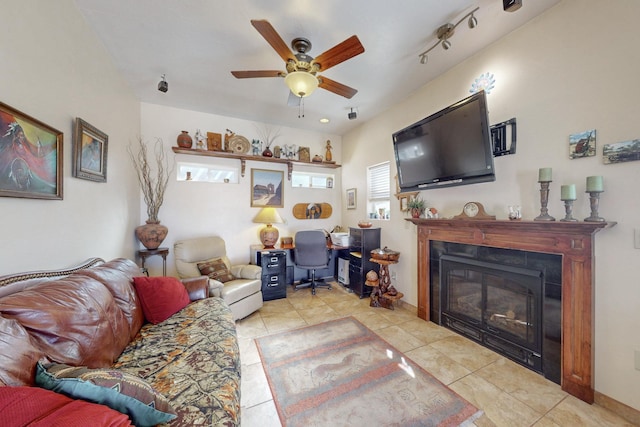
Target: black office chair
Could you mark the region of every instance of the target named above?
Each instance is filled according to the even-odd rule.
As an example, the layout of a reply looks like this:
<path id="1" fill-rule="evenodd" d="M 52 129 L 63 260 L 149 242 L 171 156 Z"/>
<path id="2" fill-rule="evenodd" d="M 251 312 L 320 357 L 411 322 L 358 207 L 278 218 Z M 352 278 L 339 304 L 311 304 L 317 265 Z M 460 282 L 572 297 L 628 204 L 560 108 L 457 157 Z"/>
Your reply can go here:
<path id="1" fill-rule="evenodd" d="M 307 281 L 301 280 L 299 284 L 295 286 L 295 290 L 310 287 L 314 296 L 316 292 L 316 287 L 327 287 L 332 290 L 330 283 L 326 283 L 321 279 L 316 279 L 315 275 L 317 269 L 327 268 L 330 261 L 330 254 L 327 245 L 326 234 L 321 230 L 306 230 L 295 233 L 294 262 L 297 267 L 302 269 L 311 270 L 311 279 Z"/>

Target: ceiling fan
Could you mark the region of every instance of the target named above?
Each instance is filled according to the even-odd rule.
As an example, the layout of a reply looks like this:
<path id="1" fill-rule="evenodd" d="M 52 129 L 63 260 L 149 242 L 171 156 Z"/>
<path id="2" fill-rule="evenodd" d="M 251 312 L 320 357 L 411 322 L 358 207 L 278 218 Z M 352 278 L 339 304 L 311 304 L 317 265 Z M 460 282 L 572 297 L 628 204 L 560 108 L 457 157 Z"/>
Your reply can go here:
<path id="1" fill-rule="evenodd" d="M 358 90 L 317 74 L 326 70 L 364 52 L 364 48 L 356 35 L 352 36 L 315 58 L 306 54 L 311 48 L 311 42 L 305 38 L 294 38 L 290 45 L 296 53 L 292 52 L 270 23 L 265 20 L 251 20 L 251 23 L 286 63 L 286 71 L 275 70 L 231 71 L 232 75 L 239 79 L 246 78 L 277 77 L 284 77 L 287 85 L 295 96 L 301 98 L 309 96 L 318 87 L 350 99 L 356 94 Z"/>

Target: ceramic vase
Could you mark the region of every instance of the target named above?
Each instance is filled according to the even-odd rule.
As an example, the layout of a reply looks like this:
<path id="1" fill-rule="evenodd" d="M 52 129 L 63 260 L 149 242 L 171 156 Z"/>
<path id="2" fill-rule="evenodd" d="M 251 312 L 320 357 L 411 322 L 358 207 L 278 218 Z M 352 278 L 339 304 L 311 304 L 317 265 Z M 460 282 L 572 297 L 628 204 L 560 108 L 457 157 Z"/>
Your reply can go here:
<path id="1" fill-rule="evenodd" d="M 273 154 L 269 147 L 265 147 L 267 148 L 262 152 L 262 156 L 267 157 L 273 157 Z"/>
<path id="2" fill-rule="evenodd" d="M 188 133 L 188 131 L 181 131 L 181 133 L 177 138 L 177 145 L 182 148 L 191 148 L 193 144 L 193 142 L 192 138 Z"/>
<path id="3" fill-rule="evenodd" d="M 146 249 L 153 250 L 158 248 L 166 237 L 168 233 L 168 228 L 165 226 L 160 224 L 160 221 L 153 221 L 147 220 L 146 224 L 136 227 L 135 231 L 135 235 Z"/>

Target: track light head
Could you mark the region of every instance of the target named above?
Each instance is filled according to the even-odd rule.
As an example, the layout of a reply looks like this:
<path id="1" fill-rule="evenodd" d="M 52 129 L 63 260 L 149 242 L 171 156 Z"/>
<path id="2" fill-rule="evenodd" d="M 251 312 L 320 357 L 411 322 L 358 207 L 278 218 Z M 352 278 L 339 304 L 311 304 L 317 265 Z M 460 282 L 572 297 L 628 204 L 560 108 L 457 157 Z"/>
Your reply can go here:
<path id="1" fill-rule="evenodd" d="M 353 120 L 357 118 L 357 112 L 355 112 L 354 113 L 353 108 L 351 108 L 351 112 L 348 113 L 348 118 L 349 120 Z"/>
<path id="2" fill-rule="evenodd" d="M 158 84 L 158 90 L 164 93 L 166 93 L 168 90 L 168 83 L 165 79 L 165 75 L 164 73 L 161 77 L 161 81 Z"/>
<path id="3" fill-rule="evenodd" d="M 428 56 L 426 54 L 422 54 L 421 56 L 420 54 L 420 63 L 424 65 L 425 64 L 426 64 L 428 60 Z"/>
<path id="4" fill-rule="evenodd" d="M 478 23 L 478 22 L 474 15 L 473 14 L 469 17 L 468 21 L 468 25 L 470 29 L 473 29 L 477 27 Z"/>
<path id="5" fill-rule="evenodd" d="M 451 43 L 446 39 L 445 38 L 442 42 L 442 46 L 444 50 L 448 50 L 451 46 Z"/>

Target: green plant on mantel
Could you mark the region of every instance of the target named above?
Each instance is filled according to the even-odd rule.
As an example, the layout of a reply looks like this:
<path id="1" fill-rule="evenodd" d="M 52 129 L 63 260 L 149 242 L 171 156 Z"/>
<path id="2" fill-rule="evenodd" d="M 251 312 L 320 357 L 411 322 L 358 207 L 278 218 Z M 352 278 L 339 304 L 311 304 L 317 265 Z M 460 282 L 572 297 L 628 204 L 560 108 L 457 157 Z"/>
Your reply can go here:
<path id="1" fill-rule="evenodd" d="M 426 208 L 426 203 L 421 197 L 417 196 L 416 197 L 410 198 L 407 204 L 408 210 L 411 214 L 413 218 L 418 218 L 425 212 Z"/>
<path id="2" fill-rule="evenodd" d="M 138 138 L 137 152 L 133 151 L 132 145 L 129 145 L 127 149 L 132 160 L 143 195 L 145 203 L 147 207 L 148 223 L 159 223 L 158 215 L 160 208 L 163 203 L 166 188 L 174 167 L 170 164 L 163 147 L 163 140 L 157 137 L 153 147 L 153 154 L 154 158 L 150 159 L 149 150 L 147 144 L 142 138 Z M 155 166 L 150 165 L 152 161 L 155 161 Z"/>

